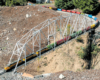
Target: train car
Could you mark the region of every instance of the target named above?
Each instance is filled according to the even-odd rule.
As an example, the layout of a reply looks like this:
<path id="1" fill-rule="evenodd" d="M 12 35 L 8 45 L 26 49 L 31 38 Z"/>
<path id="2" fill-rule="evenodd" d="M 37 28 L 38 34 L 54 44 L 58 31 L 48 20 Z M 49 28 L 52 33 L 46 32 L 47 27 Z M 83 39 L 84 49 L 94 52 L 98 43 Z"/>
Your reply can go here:
<path id="1" fill-rule="evenodd" d="M 87 29 L 82 29 L 82 33 L 84 33 L 86 30 Z"/>
<path id="2" fill-rule="evenodd" d="M 78 35 L 82 34 L 82 30 L 78 31 L 77 30 L 76 35 Z"/>
<path id="3" fill-rule="evenodd" d="M 95 27 L 95 24 L 92 24 L 91 27 L 91 29 Z"/>
<path id="4" fill-rule="evenodd" d="M 48 51 L 49 50 L 46 46 L 45 48 L 43 48 L 40 50 L 36 51 L 36 54 L 39 54 L 37 55 L 42 54 Z"/>
<path id="5" fill-rule="evenodd" d="M 52 48 L 56 47 L 56 43 L 57 42 L 53 43 L 47 46 L 48 49 L 52 49 Z"/>
<path id="6" fill-rule="evenodd" d="M 82 30 L 80 30 L 79 33 L 79 35 L 82 34 Z"/>
<path id="7" fill-rule="evenodd" d="M 57 9 L 58 11 L 62 11 L 62 9 L 58 8 Z"/>
<path id="8" fill-rule="evenodd" d="M 63 39 L 66 41 L 67 41 L 71 39 L 71 36 L 68 36 Z"/>
<path id="9" fill-rule="evenodd" d="M 57 10 L 57 8 L 52 8 L 52 10 Z"/>
<path id="10" fill-rule="evenodd" d="M 60 39 L 62 40 L 57 41 L 57 45 L 59 45 L 65 42 L 67 40 L 63 39 Z"/>
<path id="11" fill-rule="evenodd" d="M 71 12 L 71 10 L 67 10 L 67 12 Z"/>
<path id="12" fill-rule="evenodd" d="M 76 33 L 72 33 L 74 34 L 71 34 L 71 38 L 74 38 L 76 35 Z"/>
<path id="13" fill-rule="evenodd" d="M 91 28 L 91 26 L 88 26 L 86 29 L 86 31 L 90 30 Z"/>
<path id="14" fill-rule="evenodd" d="M 52 7 L 49 7 L 49 9 L 52 9 Z"/>
<path id="15" fill-rule="evenodd" d="M 72 13 L 76 13 L 76 11 L 71 11 Z"/>
<path id="16" fill-rule="evenodd" d="M 92 15 L 88 15 L 89 18 L 92 18 Z"/>
<path id="17" fill-rule="evenodd" d="M 95 16 L 94 20 L 96 21 L 97 19 Z"/>
<path id="18" fill-rule="evenodd" d="M 26 61 L 28 61 L 34 58 L 34 57 L 38 57 L 37 56 L 36 54 L 30 54 L 26 56 Z M 23 61 L 25 61 L 25 57 L 24 56 Z"/>
<path id="19" fill-rule="evenodd" d="M 45 6 L 45 8 L 50 8 L 46 6 Z"/>
<path id="20" fill-rule="evenodd" d="M 63 9 L 62 10 L 62 11 L 67 12 L 67 10 Z"/>
<path id="21" fill-rule="evenodd" d="M 8 65 L 6 66 L 8 67 L 4 67 L 4 69 L 6 72 L 12 69 L 14 69 L 17 63 L 17 61 L 14 61 L 14 62 Z M 25 63 L 21 60 L 19 60 L 18 65 L 22 65 L 20 64 Z"/>
<path id="22" fill-rule="evenodd" d="M 76 12 L 76 14 L 81 14 L 81 12 Z"/>
<path id="23" fill-rule="evenodd" d="M 45 7 L 47 6 L 43 6 L 41 7 Z"/>

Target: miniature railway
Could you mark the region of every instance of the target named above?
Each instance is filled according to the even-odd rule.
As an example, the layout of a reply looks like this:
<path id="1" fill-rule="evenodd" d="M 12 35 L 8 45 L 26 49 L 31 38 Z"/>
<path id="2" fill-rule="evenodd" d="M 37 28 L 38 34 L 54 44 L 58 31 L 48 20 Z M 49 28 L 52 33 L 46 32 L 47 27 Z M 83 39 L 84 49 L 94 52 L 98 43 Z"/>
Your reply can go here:
<path id="1" fill-rule="evenodd" d="M 26 56 L 26 60 L 27 62 L 32 60 L 36 58 L 37 58 L 38 54 L 41 52 L 42 55 L 52 50 L 54 50 L 54 46 L 56 48 L 66 43 L 67 42 L 71 41 L 71 40 L 75 39 L 76 36 L 74 35 L 78 35 L 79 36 L 85 34 L 84 31 L 84 30 L 81 32 L 82 31 L 78 32 L 77 32 L 70 36 L 65 37 L 65 38 L 60 40 L 54 44 L 49 45 L 46 47 L 38 51 L 34 54 L 31 54 Z M 10 71 L 10 70 L 14 69 L 17 63 L 17 61 L 14 62 L 6 67 L 5 68 L 6 71 Z M 18 65 L 19 66 L 25 63 L 25 58 L 21 59 L 23 60 L 19 60 Z M 92 28 L 92 29 L 88 27 L 86 30 L 88 32 L 92 31 L 91 30 L 96 28 L 97 27 Z M 99 23 L 99 22 L 98 21 L 98 23 Z M 97 23 L 97 25 L 98 25 L 98 24 Z"/>
<path id="2" fill-rule="evenodd" d="M 34 53 L 28 55 L 22 59 L 19 58 L 19 60 L 12 63 L 11 63 L 4 68 L 4 72 L 8 72 L 16 68 L 17 65 L 19 67 L 25 64 L 27 63 L 25 62 L 28 62 L 38 57 L 40 53 L 42 55 L 52 50 L 53 50 L 58 47 L 74 39 L 78 36 L 85 34 L 87 32 L 91 32 L 89 31 L 93 30 L 98 27 L 99 23 L 99 22 L 96 17 L 95 17 L 91 15 L 85 14 L 84 15 L 88 17 L 95 20 L 96 22 L 96 23 L 91 25 L 86 28 L 73 33 L 74 34 L 70 34 L 70 35 L 63 38 L 53 43 L 48 45 L 45 47 L 41 49 L 40 49 Z M 58 11 L 62 11 L 67 12 L 78 14 L 81 15 L 79 14 L 83 14 L 83 13 L 78 12 L 74 11 L 61 9 L 57 9 Z M 55 8 L 43 6 L 43 7 L 55 10 Z"/>

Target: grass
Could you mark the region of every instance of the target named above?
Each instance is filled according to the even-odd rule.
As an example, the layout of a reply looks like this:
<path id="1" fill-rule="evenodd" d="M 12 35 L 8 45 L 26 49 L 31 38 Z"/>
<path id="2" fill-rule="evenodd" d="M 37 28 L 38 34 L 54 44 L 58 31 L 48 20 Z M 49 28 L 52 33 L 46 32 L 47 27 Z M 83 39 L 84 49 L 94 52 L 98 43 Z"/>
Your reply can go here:
<path id="1" fill-rule="evenodd" d="M 44 63 L 44 66 L 47 66 L 47 63 Z"/>
<path id="2" fill-rule="evenodd" d="M 78 55 L 81 59 L 85 59 L 84 58 L 87 54 L 83 52 L 85 51 L 81 50 L 80 50 L 78 51 Z"/>
<path id="3" fill-rule="evenodd" d="M 80 72 L 82 70 L 78 69 L 77 68 L 76 72 Z"/>
<path id="4" fill-rule="evenodd" d="M 5 47 L 1 48 L 4 50 L 7 48 Z"/>
<path id="5" fill-rule="evenodd" d="M 77 46 L 76 49 L 80 49 L 81 48 Z"/>
<path id="6" fill-rule="evenodd" d="M 55 64 L 57 65 L 59 63 L 56 62 Z"/>
<path id="7" fill-rule="evenodd" d="M 81 37 L 77 37 L 76 41 L 79 42 L 83 43 L 83 39 Z"/>
<path id="8" fill-rule="evenodd" d="M 78 55 L 81 59 L 85 59 L 86 57 L 87 56 L 88 56 L 89 51 L 90 47 L 89 46 L 83 47 L 81 45 L 79 52 L 78 50 Z M 91 54 L 94 58 L 100 51 L 100 48 L 99 47 L 94 45 L 93 43 L 91 46 Z"/>
<path id="9" fill-rule="evenodd" d="M 47 57 L 43 58 L 46 59 L 47 59 Z"/>
<path id="10" fill-rule="evenodd" d="M 68 62 L 68 65 L 70 65 L 70 62 Z"/>

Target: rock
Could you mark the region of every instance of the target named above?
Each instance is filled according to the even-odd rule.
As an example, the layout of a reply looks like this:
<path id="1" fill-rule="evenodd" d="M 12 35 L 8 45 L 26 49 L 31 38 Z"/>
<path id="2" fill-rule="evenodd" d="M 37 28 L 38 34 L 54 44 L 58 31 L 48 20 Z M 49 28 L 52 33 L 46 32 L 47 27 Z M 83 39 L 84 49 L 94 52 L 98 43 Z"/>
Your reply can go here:
<path id="1" fill-rule="evenodd" d="M 64 75 L 60 74 L 59 77 L 60 79 L 64 79 L 66 77 Z"/>
<path id="2" fill-rule="evenodd" d="M 39 8 L 38 11 L 40 11 Z"/>
<path id="3" fill-rule="evenodd" d="M 40 78 L 44 76 L 42 75 L 38 75 L 34 76 L 34 78 Z"/>
<path id="4" fill-rule="evenodd" d="M 0 36 L 1 38 L 3 35 L 3 33 L 1 33 Z"/>
<path id="5" fill-rule="evenodd" d="M 43 74 L 42 73 L 43 77 L 47 77 L 51 75 L 51 73 L 46 73 L 48 74 Z"/>
<path id="6" fill-rule="evenodd" d="M 26 8 L 29 9 L 29 7 Z"/>
<path id="7" fill-rule="evenodd" d="M 8 23 L 11 24 L 11 22 Z"/>
<path id="8" fill-rule="evenodd" d="M 34 78 L 34 76 L 30 74 L 25 73 L 24 72 L 22 76 L 24 77 L 33 78 Z"/>
<path id="9" fill-rule="evenodd" d="M 26 18 L 30 17 L 28 16 L 30 15 L 26 14 Z"/>
<path id="10" fill-rule="evenodd" d="M 0 52 L 2 50 L 1 46 L 0 48 Z"/>
<path id="11" fill-rule="evenodd" d="M 14 28 L 12 29 L 15 31 L 18 29 Z"/>
<path id="12" fill-rule="evenodd" d="M 0 70 L 0 75 L 5 73 L 5 70 Z"/>
<path id="13" fill-rule="evenodd" d="M 2 53 L 1 49 L 0 51 L 0 55 Z"/>
<path id="14" fill-rule="evenodd" d="M 6 39 L 7 40 L 9 40 L 8 36 Z"/>
<path id="15" fill-rule="evenodd" d="M 10 31 L 7 32 L 10 33 Z"/>

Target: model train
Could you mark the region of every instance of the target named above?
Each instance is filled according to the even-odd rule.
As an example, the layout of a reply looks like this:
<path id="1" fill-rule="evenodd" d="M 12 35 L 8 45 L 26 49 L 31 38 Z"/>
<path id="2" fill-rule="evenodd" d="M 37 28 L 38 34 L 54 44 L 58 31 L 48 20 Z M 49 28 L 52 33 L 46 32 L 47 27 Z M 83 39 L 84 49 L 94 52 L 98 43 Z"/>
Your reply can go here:
<path id="1" fill-rule="evenodd" d="M 72 34 L 71 35 L 64 38 L 56 42 L 46 46 L 46 47 L 40 50 L 36 51 L 36 53 L 35 54 L 31 54 L 26 56 L 26 61 L 28 61 L 35 58 L 41 53 L 42 54 L 54 48 L 55 47 L 56 47 L 64 43 L 65 42 L 70 40 L 74 38 L 75 37 L 80 35 L 86 31 L 87 31 L 96 27 L 99 22 L 95 17 L 93 17 L 96 22 L 97 23 L 90 25 L 92 26 L 89 26 L 85 29 L 78 31 Z M 6 65 L 8 66 L 3 69 L 6 71 L 8 71 L 14 68 L 15 68 L 15 67 L 17 63 L 17 61 L 14 62 L 9 65 Z M 25 58 L 21 59 L 23 60 L 19 60 L 18 65 L 19 67 L 20 65 L 25 63 Z M 91 18 L 91 15 L 88 16 Z M 69 12 L 70 12 L 70 11 L 69 10 Z M 75 12 L 74 11 L 74 13 L 75 13 Z"/>

